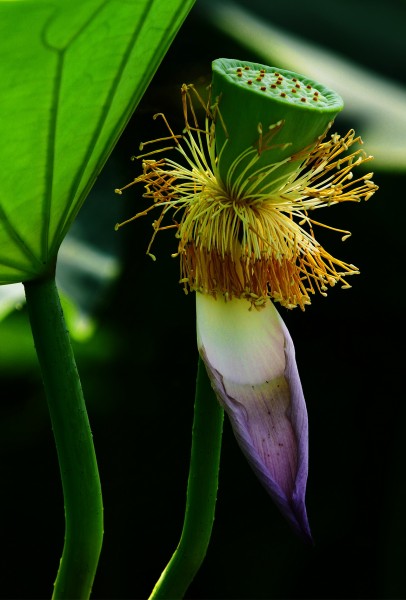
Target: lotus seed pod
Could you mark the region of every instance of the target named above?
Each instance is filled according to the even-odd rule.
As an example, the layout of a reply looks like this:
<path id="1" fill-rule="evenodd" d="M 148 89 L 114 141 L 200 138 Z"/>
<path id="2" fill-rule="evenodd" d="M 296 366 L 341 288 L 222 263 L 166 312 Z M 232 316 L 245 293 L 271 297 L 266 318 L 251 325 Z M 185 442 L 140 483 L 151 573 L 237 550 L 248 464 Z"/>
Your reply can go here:
<path id="1" fill-rule="evenodd" d="M 243 173 L 244 181 L 257 182 L 263 192 L 275 191 L 285 184 L 332 124 L 336 116 L 343 109 L 343 100 L 337 93 L 314 81 L 293 72 L 250 62 L 242 62 L 230 59 L 218 59 L 212 62 L 212 100 L 216 117 L 216 146 L 219 157 L 219 175 L 229 192 L 236 185 L 240 187 L 239 179 Z"/>

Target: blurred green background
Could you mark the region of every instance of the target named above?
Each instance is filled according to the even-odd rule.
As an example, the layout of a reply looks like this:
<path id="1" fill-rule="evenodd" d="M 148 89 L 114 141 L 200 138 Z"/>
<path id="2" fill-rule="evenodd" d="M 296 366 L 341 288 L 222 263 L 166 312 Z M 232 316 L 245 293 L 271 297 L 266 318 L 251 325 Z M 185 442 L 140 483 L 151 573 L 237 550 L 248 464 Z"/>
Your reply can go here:
<path id="1" fill-rule="evenodd" d="M 343 134 L 353 126 L 364 138 L 367 153 L 369 132 L 377 164 L 369 165 L 381 190 L 367 203 L 332 208 L 317 218 L 354 233 L 343 245 L 339 235 L 320 233 L 319 238 L 331 253 L 357 265 L 361 271 L 350 290 L 331 289 L 327 298 L 317 297 L 305 312 L 280 310 L 294 341 L 310 419 L 310 469 L 307 504 L 316 546 L 307 548 L 293 535 L 245 462 L 226 421 L 216 521 L 206 561 L 186 596 L 192 599 L 243 598 L 406 598 L 403 550 L 406 544 L 405 485 L 406 442 L 406 408 L 402 382 L 403 362 L 404 308 L 402 257 L 406 160 L 405 114 L 397 108 L 406 97 L 405 42 L 406 3 L 397 1 L 270 2 L 263 0 L 241 0 L 236 4 L 197 0 L 80 214 L 60 260 L 60 286 L 67 295 L 80 290 L 79 305 L 83 316 L 94 318 L 94 333 L 88 340 L 73 342 L 89 410 L 104 493 L 105 515 L 105 540 L 93 598 L 140 598 L 148 596 L 177 543 L 182 525 L 190 446 L 196 360 L 194 295 L 185 296 L 178 283 L 178 262 L 170 257 L 176 246 L 172 231 L 158 235 L 153 251 L 159 260 L 153 262 L 144 254 L 153 229 L 148 217 L 115 232 L 114 225 L 144 207 L 140 189 L 133 188 L 120 197 L 113 191 L 135 177 L 140 167 L 130 160 L 141 141 L 154 138 L 162 131 L 151 116 L 164 111 L 176 132 L 183 128 L 179 89 L 184 82 L 204 88 L 210 81 L 210 61 L 221 56 L 263 62 L 288 69 L 306 52 L 288 53 L 304 40 L 316 45 L 321 66 L 311 60 L 298 70 L 312 77 L 312 68 L 326 66 L 347 103 L 334 128 Z M 2 552 L 1 598 L 49 598 L 61 554 L 64 526 L 62 493 L 51 428 L 24 306 L 0 322 L 0 372 L 2 388 L 0 408 L 1 497 L 0 536 Z M 350 69 L 357 66 L 370 79 L 359 95 L 352 96 L 357 76 Z M 331 68 L 330 51 L 349 68 Z M 235 27 L 233 14 L 246 30 Z"/>

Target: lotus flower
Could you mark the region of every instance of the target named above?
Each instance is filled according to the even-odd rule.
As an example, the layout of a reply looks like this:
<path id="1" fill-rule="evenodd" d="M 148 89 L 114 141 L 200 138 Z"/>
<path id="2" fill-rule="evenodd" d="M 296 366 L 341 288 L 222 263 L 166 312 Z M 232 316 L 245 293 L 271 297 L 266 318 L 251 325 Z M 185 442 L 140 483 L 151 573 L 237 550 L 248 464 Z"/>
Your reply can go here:
<path id="1" fill-rule="evenodd" d="M 153 142 L 164 142 L 164 148 L 142 154 L 143 174 L 117 193 L 137 183 L 145 185 L 144 197 L 153 203 L 128 221 L 134 220 L 157 207 L 161 209 L 147 253 L 151 255 L 151 245 L 158 231 L 173 226 L 179 241 L 176 255 L 180 258 L 181 282 L 186 292 L 196 291 L 198 347 L 217 397 L 230 419 L 237 441 L 262 484 L 295 530 L 307 539 L 311 539 L 305 504 L 308 463 L 308 424 L 306 407 L 291 338 L 273 302 L 277 302 L 289 309 L 310 304 L 310 295 L 318 291 L 325 296 L 328 287 L 340 283 L 342 288 L 350 288 L 346 278 L 359 272 L 357 268 L 332 256 L 315 239 L 313 227 L 320 224 L 308 215 L 315 209 L 343 202 L 366 200 L 377 190 L 370 172 L 354 179 L 353 168 L 371 159 L 360 147 L 348 154 L 353 144 L 363 144 L 352 130 L 345 136 L 325 134 L 344 104 L 335 92 L 298 74 L 254 63 L 220 59 L 214 61 L 211 97 L 205 103 L 193 86 L 181 86 L 185 125 L 183 135 L 175 135 L 164 115 L 159 115 L 167 126 L 168 135 Z M 204 108 L 205 125 L 199 125 L 194 99 Z M 162 157 L 162 150 L 179 152 L 181 161 Z M 168 212 L 172 212 L 173 223 L 167 226 L 163 221 Z M 345 240 L 351 233 L 337 229 Z"/>

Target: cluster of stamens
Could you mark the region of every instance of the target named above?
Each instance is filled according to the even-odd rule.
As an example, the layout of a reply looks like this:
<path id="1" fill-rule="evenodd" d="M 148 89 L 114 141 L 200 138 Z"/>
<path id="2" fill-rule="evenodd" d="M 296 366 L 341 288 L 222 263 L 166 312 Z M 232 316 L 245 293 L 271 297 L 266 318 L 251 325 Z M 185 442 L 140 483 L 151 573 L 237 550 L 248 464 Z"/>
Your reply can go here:
<path id="1" fill-rule="evenodd" d="M 118 227 L 148 213 L 157 206 L 161 208 L 160 216 L 153 223 L 154 232 L 147 251 L 151 257 L 151 246 L 158 231 L 174 227 L 179 243 L 175 256 L 180 256 L 181 282 L 186 293 L 190 290 L 228 299 L 245 297 L 255 308 L 261 308 L 269 297 L 289 308 L 310 304 L 310 295 L 317 291 L 326 296 L 327 287 L 340 283 L 343 288 L 350 287 L 346 278 L 359 272 L 356 267 L 333 257 L 315 239 L 313 225 L 319 225 L 340 232 L 343 240 L 350 236 L 349 232 L 323 225 L 309 217 L 311 210 L 343 202 L 368 200 L 377 188 L 370 173 L 354 178 L 353 168 L 371 159 L 360 148 L 347 155 L 348 148 L 363 141 L 351 131 L 344 137 L 335 134 L 323 140 L 304 158 L 295 174 L 276 192 L 264 192 L 260 186 L 250 188 L 242 179 L 233 185 L 232 195 L 220 178 L 214 136 L 216 115 L 210 108 L 209 102 L 204 103 L 192 85 L 181 87 L 186 130 L 180 135 L 175 135 L 163 114 L 158 114 L 165 122 L 169 136 L 140 145 L 142 151 L 146 144 L 164 142 L 166 147 L 135 157 L 143 159 L 143 173 L 128 185 L 115 191 L 121 194 L 123 190 L 137 183 L 145 185 L 145 196 L 152 204 Z M 192 100 L 192 92 L 205 108 L 205 129 L 199 127 Z M 169 158 L 157 158 L 156 153 L 172 149 L 183 157 L 184 165 Z M 259 150 L 253 147 L 247 149 L 243 156 L 251 155 L 254 162 Z M 163 225 L 163 219 L 172 210 L 172 225 Z M 298 159 L 294 154 L 280 163 Z M 238 169 L 238 158 L 232 168 Z M 270 170 L 279 166 L 272 164 Z"/>

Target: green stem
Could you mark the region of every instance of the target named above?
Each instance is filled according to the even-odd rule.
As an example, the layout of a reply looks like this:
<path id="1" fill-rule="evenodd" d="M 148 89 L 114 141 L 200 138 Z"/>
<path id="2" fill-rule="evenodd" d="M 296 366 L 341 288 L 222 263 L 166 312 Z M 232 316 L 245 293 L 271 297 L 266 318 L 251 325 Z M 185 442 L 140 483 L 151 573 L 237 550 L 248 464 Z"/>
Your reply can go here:
<path id="1" fill-rule="evenodd" d="M 79 377 L 55 282 L 54 275 L 47 278 L 30 281 L 24 284 L 31 327 L 43 379 L 60 466 L 65 506 L 65 542 L 59 570 L 54 586 L 53 600 L 68 599 L 84 600 L 89 598 L 101 550 L 103 534 L 103 511 L 101 489 L 93 442 Z"/>
<path id="2" fill-rule="evenodd" d="M 223 421 L 223 411 L 214 395 L 204 364 L 199 357 L 195 402 L 191 456 L 188 482 L 185 517 L 180 542 L 172 557 L 153 590 L 149 600 L 162 599 L 169 600 L 182 598 L 200 567 L 205 557 L 210 538 L 214 520 L 218 483 Z"/>

